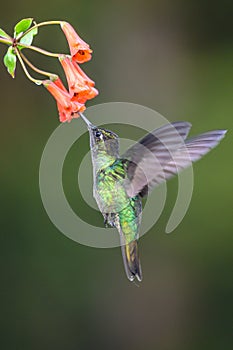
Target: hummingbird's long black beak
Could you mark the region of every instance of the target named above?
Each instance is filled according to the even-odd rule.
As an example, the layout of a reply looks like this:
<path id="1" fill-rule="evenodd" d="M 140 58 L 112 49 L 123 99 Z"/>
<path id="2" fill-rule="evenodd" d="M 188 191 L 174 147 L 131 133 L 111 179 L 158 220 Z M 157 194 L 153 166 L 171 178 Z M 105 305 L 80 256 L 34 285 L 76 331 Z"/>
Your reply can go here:
<path id="1" fill-rule="evenodd" d="M 89 130 L 90 129 L 94 128 L 94 125 L 81 113 L 79 113 L 80 116 L 86 124 Z"/>

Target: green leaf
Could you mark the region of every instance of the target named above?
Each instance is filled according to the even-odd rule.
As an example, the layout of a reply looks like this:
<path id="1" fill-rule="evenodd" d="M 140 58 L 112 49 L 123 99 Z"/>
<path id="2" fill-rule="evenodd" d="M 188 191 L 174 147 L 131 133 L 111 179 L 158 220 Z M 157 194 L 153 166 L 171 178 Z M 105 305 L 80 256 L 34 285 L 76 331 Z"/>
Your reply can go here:
<path id="1" fill-rule="evenodd" d="M 15 25 L 14 30 L 14 37 L 15 37 L 21 33 L 25 32 L 26 30 L 30 28 L 31 24 L 32 24 L 33 18 L 25 18 L 27 19 L 23 19 Z"/>
<path id="2" fill-rule="evenodd" d="M 9 39 L 10 38 L 8 34 L 0 28 L 0 36 L 4 38 Z"/>
<path id="3" fill-rule="evenodd" d="M 20 39 L 20 43 L 27 45 L 29 45 L 29 47 L 32 43 L 33 39 L 34 36 L 38 34 L 38 29 L 37 27 L 33 29 L 27 34 Z M 20 50 L 21 49 L 23 48 L 19 46 Z"/>
<path id="4" fill-rule="evenodd" d="M 17 61 L 16 56 L 13 51 L 13 50 L 12 46 L 10 46 L 5 56 L 4 57 L 4 65 L 6 66 L 9 73 L 12 77 L 13 79 L 15 75 L 16 61 Z"/>

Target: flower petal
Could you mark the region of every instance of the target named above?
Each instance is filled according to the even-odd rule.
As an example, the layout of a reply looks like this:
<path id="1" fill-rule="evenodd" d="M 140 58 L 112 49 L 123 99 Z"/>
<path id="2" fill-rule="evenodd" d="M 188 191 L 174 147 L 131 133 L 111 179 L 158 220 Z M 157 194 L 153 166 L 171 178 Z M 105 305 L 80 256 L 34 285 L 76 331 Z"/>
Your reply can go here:
<path id="1" fill-rule="evenodd" d="M 94 88 L 94 81 L 91 80 L 81 69 L 78 65 L 77 63 L 70 59 L 70 57 L 64 55 L 59 58 L 66 75 L 67 80 L 69 88 L 70 95 L 72 96 L 71 101 L 75 101 L 81 103 L 85 103 L 86 101 L 91 99 L 98 95 L 98 90 Z"/>
<path id="2" fill-rule="evenodd" d="M 69 94 L 63 84 L 59 77 L 57 79 L 53 81 L 49 80 L 44 80 L 43 84 L 56 100 L 59 113 L 60 121 L 63 122 L 69 121 L 74 118 L 78 118 L 79 116 L 78 112 L 83 112 L 86 108 L 83 103 L 81 103 L 78 101 L 72 101 L 72 95 Z"/>
<path id="3" fill-rule="evenodd" d="M 91 50 L 89 45 L 79 37 L 74 28 L 67 22 L 61 22 L 61 27 L 65 35 L 69 45 L 70 50 L 72 57 L 73 60 L 79 63 L 83 63 L 88 61 L 91 59 L 92 55 L 92 50 Z"/>
<path id="4" fill-rule="evenodd" d="M 98 95 L 98 90 L 92 87 L 85 91 L 76 92 L 74 93 L 72 99 L 71 97 L 71 101 L 76 101 L 80 103 L 84 103 L 88 100 L 92 99 Z"/>
<path id="5" fill-rule="evenodd" d="M 75 103 L 77 110 L 75 113 L 72 108 L 69 109 L 65 108 L 58 103 L 57 104 L 59 114 L 59 118 L 61 122 L 69 122 L 73 119 L 76 118 L 80 117 L 79 116 L 78 112 L 82 112 L 86 109 L 85 105 L 81 104 L 79 104 Z"/>

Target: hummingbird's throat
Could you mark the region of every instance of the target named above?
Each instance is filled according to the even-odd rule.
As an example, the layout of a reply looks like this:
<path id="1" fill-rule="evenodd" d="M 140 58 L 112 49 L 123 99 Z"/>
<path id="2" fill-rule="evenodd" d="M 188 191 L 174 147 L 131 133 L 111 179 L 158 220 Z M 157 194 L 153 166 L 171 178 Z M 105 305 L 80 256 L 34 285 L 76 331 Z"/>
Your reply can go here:
<path id="1" fill-rule="evenodd" d="M 117 158 L 113 155 L 108 153 L 108 152 L 105 147 L 104 142 L 102 142 L 100 146 L 100 144 L 97 145 L 96 143 L 91 149 L 92 159 L 93 167 L 94 167 L 96 172 L 105 168 L 113 164 L 116 159 Z"/>

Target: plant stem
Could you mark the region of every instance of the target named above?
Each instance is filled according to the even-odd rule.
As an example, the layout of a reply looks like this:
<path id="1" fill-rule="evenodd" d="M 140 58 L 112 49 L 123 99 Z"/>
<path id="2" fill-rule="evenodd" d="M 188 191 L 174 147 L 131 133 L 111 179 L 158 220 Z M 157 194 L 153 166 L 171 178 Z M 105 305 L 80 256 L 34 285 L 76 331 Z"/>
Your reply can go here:
<path id="1" fill-rule="evenodd" d="M 8 45 L 12 45 L 13 41 L 14 40 L 10 40 L 0 37 L 0 43 L 3 43 Z"/>
<path id="2" fill-rule="evenodd" d="M 23 48 L 26 48 L 37 52 L 39 53 L 47 56 L 54 57 L 58 58 L 61 54 L 57 53 L 53 53 L 43 49 L 39 48 L 35 46 L 28 45 L 20 43 L 17 44 Z"/>
<path id="3" fill-rule="evenodd" d="M 17 41 L 19 40 L 26 35 L 31 31 L 36 28 L 48 25 L 59 25 L 64 21 L 55 20 L 57 21 L 50 21 L 42 22 L 38 24 L 35 24 L 25 32 L 20 35 L 17 39 Z"/>
<path id="4" fill-rule="evenodd" d="M 15 51 L 17 56 L 24 71 L 28 79 L 35 83 L 35 84 L 40 85 L 42 84 L 42 81 L 40 80 L 35 79 L 31 76 L 27 70 L 22 58 L 18 49 L 15 46 Z"/>
<path id="5" fill-rule="evenodd" d="M 27 59 L 25 55 L 21 52 L 20 54 L 25 63 L 33 70 L 40 74 L 47 76 L 50 78 L 55 79 L 59 77 L 55 74 L 45 71 L 42 70 L 36 67 Z"/>

